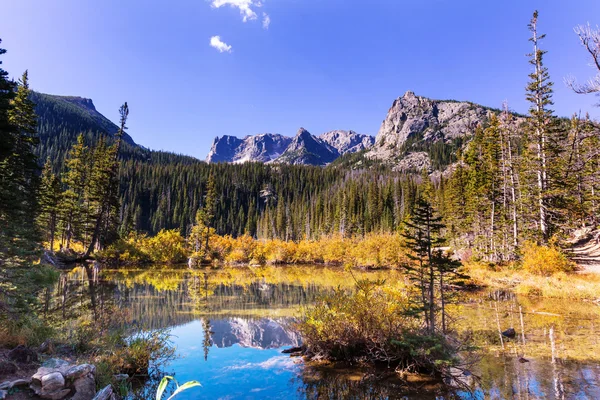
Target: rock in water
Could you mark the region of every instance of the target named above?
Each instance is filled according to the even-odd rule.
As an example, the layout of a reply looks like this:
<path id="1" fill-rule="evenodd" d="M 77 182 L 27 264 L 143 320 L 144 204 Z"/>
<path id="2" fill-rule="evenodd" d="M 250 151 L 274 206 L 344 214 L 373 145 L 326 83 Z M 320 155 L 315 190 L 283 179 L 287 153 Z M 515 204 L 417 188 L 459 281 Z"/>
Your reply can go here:
<path id="1" fill-rule="evenodd" d="M 502 334 L 504 337 L 511 338 L 511 339 L 516 337 L 516 333 L 515 329 L 511 327 L 511 328 L 508 329 L 502 332 Z"/>

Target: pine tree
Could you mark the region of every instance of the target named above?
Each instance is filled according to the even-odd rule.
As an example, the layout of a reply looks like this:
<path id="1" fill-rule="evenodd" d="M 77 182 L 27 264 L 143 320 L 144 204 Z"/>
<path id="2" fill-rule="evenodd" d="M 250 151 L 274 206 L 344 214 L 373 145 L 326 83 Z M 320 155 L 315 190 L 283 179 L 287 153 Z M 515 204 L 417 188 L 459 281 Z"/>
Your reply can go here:
<path id="1" fill-rule="evenodd" d="M 88 217 L 88 206 L 85 202 L 85 195 L 88 185 L 90 160 L 89 149 L 85 144 L 83 135 L 78 135 L 77 142 L 72 147 L 65 162 L 66 170 L 62 180 L 66 188 L 62 198 L 60 208 L 61 212 L 62 232 L 62 243 L 66 249 L 70 248 L 72 241 L 77 240 L 83 240 L 83 236 L 85 229 L 85 223 Z"/>
<path id="2" fill-rule="evenodd" d="M 102 140 L 96 145 L 91 173 L 88 200 L 92 206 L 92 223 L 91 238 L 84 255 L 85 259 L 95 250 L 116 239 L 118 230 L 119 190 L 119 164 L 118 159 L 123 136 L 127 128 L 126 124 L 129 113 L 129 109 L 126 102 L 119 108 L 120 118 L 120 126 L 116 136 L 116 144 L 109 146 Z"/>
<path id="3" fill-rule="evenodd" d="M 57 176 L 53 174 L 51 161 L 47 160 L 43 169 L 40 186 L 39 197 L 40 213 L 38 217 L 38 223 L 41 231 L 48 242 L 50 251 L 54 249 L 55 236 L 60 214 L 60 208 L 62 193 L 61 183 Z"/>
<path id="4" fill-rule="evenodd" d="M 35 220 L 37 209 L 37 191 L 39 186 L 37 157 L 34 152 L 39 141 L 36 130 L 37 118 L 34 109 L 34 105 L 29 99 L 30 93 L 27 70 L 19 82 L 16 94 L 11 102 L 11 107 L 8 112 L 8 122 L 12 128 L 11 137 L 12 148 L 10 153 L 0 164 L 0 171 L 1 185 L 5 194 L 1 200 L 5 208 L 4 212 L 9 218 L 9 222 L 15 228 L 13 233 L 18 236 L 30 236 L 35 234 Z"/>
<path id="5" fill-rule="evenodd" d="M 14 130 L 9 121 L 9 111 L 12 107 L 11 103 L 14 96 L 15 83 L 8 79 L 8 72 L 1 68 L 0 69 L 0 163 L 11 153 L 14 142 L 12 133 Z M 0 56 L 6 53 L 6 49 L 0 48 Z M 0 61 L 0 65 L 2 65 L 2 61 Z M 0 45 L 2 41 L 0 38 Z"/>
<path id="6" fill-rule="evenodd" d="M 450 283 L 463 281 L 464 276 L 458 273 L 459 262 L 452 259 L 440 249 L 447 242 L 441 233 L 445 226 L 430 202 L 425 197 L 421 197 L 417 200 L 409 220 L 405 222 L 406 230 L 402 235 L 406 240 L 406 245 L 413 253 L 408 256 L 416 262 L 416 266 L 408 266 L 407 270 L 420 292 L 419 305 L 418 309 L 423 312 L 425 322 L 429 333 L 434 334 L 439 330 L 445 334 L 447 327 L 446 305 L 448 301 L 445 287 Z M 439 312 L 441 321 L 438 327 L 436 316 Z"/>
<path id="7" fill-rule="evenodd" d="M 538 34 L 537 26 L 538 22 L 538 11 L 535 11 L 528 27 L 532 34 L 530 40 L 533 45 L 533 51 L 530 55 L 530 64 L 534 67 L 534 71 L 529 75 L 530 80 L 528 85 L 526 98 L 531 104 L 529 111 L 529 122 L 533 143 L 535 147 L 535 160 L 533 160 L 533 167 L 536 175 L 537 193 L 538 225 L 542 240 L 546 242 L 549 238 L 552 230 L 550 214 L 550 207 L 552 192 L 552 173 L 551 168 L 556 160 L 560 147 L 552 135 L 555 128 L 555 119 L 552 112 L 549 108 L 552 104 L 553 84 L 550 80 L 548 69 L 544 66 L 543 57 L 547 52 L 539 48 L 539 42 L 546 36 Z"/>

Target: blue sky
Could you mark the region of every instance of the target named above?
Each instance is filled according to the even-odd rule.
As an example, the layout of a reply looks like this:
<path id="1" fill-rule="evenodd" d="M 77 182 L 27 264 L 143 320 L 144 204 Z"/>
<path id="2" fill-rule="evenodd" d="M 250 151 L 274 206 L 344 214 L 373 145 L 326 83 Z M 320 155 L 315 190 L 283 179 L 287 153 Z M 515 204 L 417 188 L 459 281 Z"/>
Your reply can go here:
<path id="1" fill-rule="evenodd" d="M 2 0 L 0 35 L 8 52 L 3 58 L 4 68 L 16 77 L 28 68 L 33 89 L 43 92 L 92 98 L 98 110 L 115 122 L 121 102 L 128 101 L 130 108 L 129 132 L 137 142 L 151 148 L 168 150 L 204 158 L 215 135 L 243 135 L 267 132 L 293 135 L 301 125 L 316 135 L 332 129 L 350 129 L 375 135 L 393 100 L 408 90 L 431 98 L 468 100 L 499 108 L 505 99 L 514 110 L 527 112 L 524 92 L 529 66 L 525 55 L 529 50 L 527 24 L 534 9 L 540 10 L 540 30 L 548 35 L 542 46 L 549 51 L 546 62 L 556 86 L 555 109 L 559 115 L 569 115 L 580 110 L 600 118 L 600 109 L 592 107 L 597 98 L 571 94 L 562 81 L 570 73 L 584 80 L 595 74 L 572 28 L 579 23 L 600 24 L 600 1 L 578 0 L 576 6 L 564 0 L 449 1 L 445 0 L 260 0 L 112 0 L 92 1 L 70 0 Z"/>

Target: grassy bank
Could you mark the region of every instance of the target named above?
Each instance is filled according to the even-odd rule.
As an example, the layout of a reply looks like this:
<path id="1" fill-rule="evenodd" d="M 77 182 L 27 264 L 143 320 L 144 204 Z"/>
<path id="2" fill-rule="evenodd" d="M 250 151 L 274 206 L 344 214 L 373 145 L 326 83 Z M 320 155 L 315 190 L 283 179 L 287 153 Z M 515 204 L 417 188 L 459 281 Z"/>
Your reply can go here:
<path id="1" fill-rule="evenodd" d="M 530 296 L 536 296 L 552 298 L 576 299 L 596 301 L 600 299 L 600 274 L 568 272 L 559 272 L 546 276 L 539 275 L 526 271 L 517 264 L 503 266 L 491 265 L 486 263 L 468 262 L 464 267 L 473 284 L 479 286 L 502 289 L 512 289 L 515 293 Z"/>

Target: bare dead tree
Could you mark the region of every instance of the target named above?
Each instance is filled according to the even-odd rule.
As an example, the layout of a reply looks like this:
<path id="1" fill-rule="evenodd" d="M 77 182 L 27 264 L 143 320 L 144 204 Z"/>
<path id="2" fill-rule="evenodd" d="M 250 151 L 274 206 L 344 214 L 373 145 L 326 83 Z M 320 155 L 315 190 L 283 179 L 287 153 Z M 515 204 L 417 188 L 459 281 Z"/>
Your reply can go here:
<path id="1" fill-rule="evenodd" d="M 581 94 L 600 93 L 600 30 L 599 26 L 594 29 L 588 24 L 586 25 L 580 25 L 574 28 L 574 31 L 578 36 L 582 44 L 591 57 L 591 66 L 596 68 L 598 70 L 598 74 L 590 79 L 584 84 L 578 84 L 574 77 L 570 76 L 565 79 L 566 84 L 576 93 Z"/>

